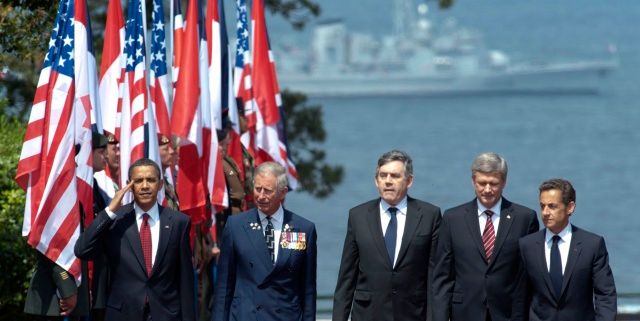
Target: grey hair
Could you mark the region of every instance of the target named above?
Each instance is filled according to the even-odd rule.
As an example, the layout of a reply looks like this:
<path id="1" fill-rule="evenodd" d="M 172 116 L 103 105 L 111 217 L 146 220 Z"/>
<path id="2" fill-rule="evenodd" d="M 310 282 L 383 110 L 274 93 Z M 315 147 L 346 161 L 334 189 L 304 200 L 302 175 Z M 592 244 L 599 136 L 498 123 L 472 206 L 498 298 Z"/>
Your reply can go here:
<path id="1" fill-rule="evenodd" d="M 276 187 L 278 191 L 286 190 L 288 187 L 288 181 L 286 169 L 278 163 L 274 162 L 265 162 L 256 167 L 254 177 L 254 182 L 256 176 L 263 174 L 268 173 L 276 177 Z"/>
<path id="2" fill-rule="evenodd" d="M 491 173 L 500 173 L 503 179 L 507 179 L 508 168 L 506 160 L 496 153 L 492 152 L 486 152 L 477 156 L 474 160 L 471 167 L 472 175 L 478 172 L 486 174 Z"/>
<path id="3" fill-rule="evenodd" d="M 405 177 L 413 176 L 413 166 L 411 157 L 405 152 L 398 150 L 392 150 L 385 153 L 378 159 L 376 171 L 376 175 L 381 167 L 391 162 L 396 161 L 401 161 L 404 165 L 404 173 Z"/>

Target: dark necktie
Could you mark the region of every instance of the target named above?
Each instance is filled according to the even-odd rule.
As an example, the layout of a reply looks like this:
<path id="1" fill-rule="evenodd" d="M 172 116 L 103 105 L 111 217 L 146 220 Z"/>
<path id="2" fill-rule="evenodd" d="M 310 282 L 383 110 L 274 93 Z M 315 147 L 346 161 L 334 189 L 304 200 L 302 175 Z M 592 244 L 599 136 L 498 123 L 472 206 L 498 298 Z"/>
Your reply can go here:
<path id="1" fill-rule="evenodd" d="M 149 215 L 145 212 L 142 217 L 143 220 L 140 229 L 140 237 L 143 253 L 147 274 L 149 276 L 151 275 L 152 267 L 152 243 L 151 232 L 148 220 L 149 220 Z"/>
<path id="2" fill-rule="evenodd" d="M 269 251 L 272 263 L 276 262 L 275 261 L 274 242 L 274 228 L 270 216 L 268 216 L 267 219 L 267 224 L 265 230 L 265 234 L 266 244 Z"/>
<path id="3" fill-rule="evenodd" d="M 552 238 L 553 243 L 552 244 L 550 254 L 550 266 L 549 270 L 550 276 L 557 298 L 559 298 L 561 294 L 562 284 L 563 280 L 562 263 L 561 257 L 558 245 L 558 241 L 562 239 L 557 235 L 554 235 Z"/>
<path id="4" fill-rule="evenodd" d="M 398 209 L 394 207 L 389 207 L 388 211 L 391 217 L 384 236 L 386 246 L 388 254 L 392 267 L 394 264 L 395 250 L 396 246 L 397 232 L 397 219 L 396 214 Z"/>
<path id="5" fill-rule="evenodd" d="M 494 227 L 492 221 L 492 216 L 494 213 L 490 210 L 486 210 L 484 213 L 486 214 L 487 218 L 485 226 L 482 237 L 484 247 L 487 261 L 490 261 L 493 252 L 495 241 L 495 232 Z"/>

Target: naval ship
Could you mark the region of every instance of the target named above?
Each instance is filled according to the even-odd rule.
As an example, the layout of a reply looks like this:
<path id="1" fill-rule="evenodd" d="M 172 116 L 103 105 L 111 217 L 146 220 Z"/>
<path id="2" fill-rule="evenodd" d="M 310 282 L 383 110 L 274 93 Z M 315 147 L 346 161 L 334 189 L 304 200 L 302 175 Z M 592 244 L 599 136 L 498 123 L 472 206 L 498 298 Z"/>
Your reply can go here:
<path id="1" fill-rule="evenodd" d="M 366 33 L 350 32 L 342 21 L 336 19 L 317 24 L 312 31 L 310 47 L 306 50 L 275 50 L 276 60 L 281 87 L 303 92 L 312 97 L 429 96 L 503 94 L 597 94 L 606 89 L 606 79 L 619 67 L 615 46 L 609 45 L 607 57 L 600 60 L 588 60 L 559 63 L 544 63 L 512 62 L 507 54 L 499 50 L 486 48 L 478 31 L 462 27 L 453 18 L 436 25 L 429 19 L 430 7 L 425 3 L 414 5 L 413 0 L 393 0 L 393 28 L 391 34 L 378 37 Z"/>

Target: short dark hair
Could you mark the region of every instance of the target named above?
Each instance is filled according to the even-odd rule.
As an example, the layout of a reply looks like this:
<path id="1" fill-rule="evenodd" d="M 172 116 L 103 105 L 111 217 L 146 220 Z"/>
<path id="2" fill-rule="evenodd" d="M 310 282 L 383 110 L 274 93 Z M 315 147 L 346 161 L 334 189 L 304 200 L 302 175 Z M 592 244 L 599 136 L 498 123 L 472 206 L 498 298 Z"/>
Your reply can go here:
<path id="1" fill-rule="evenodd" d="M 413 176 L 413 166 L 411 157 L 405 152 L 398 150 L 392 150 L 385 153 L 378 159 L 376 171 L 376 176 L 380 168 L 381 167 L 393 161 L 401 161 L 404 165 L 404 173 L 405 177 Z"/>
<path id="2" fill-rule="evenodd" d="M 576 199 L 576 192 L 571 183 L 567 180 L 559 178 L 554 178 L 546 180 L 540 185 L 539 190 L 540 193 L 547 191 L 556 189 L 561 191 L 561 195 L 563 204 L 567 205 L 571 202 L 575 203 Z"/>
<path id="3" fill-rule="evenodd" d="M 157 176 L 160 180 L 161 176 L 161 171 L 159 165 L 154 161 L 148 158 L 142 158 L 137 160 L 132 164 L 131 164 L 128 171 L 128 176 L 130 180 L 131 178 L 132 172 L 135 167 L 150 166 L 154 167 L 155 171 L 156 169 Z"/>

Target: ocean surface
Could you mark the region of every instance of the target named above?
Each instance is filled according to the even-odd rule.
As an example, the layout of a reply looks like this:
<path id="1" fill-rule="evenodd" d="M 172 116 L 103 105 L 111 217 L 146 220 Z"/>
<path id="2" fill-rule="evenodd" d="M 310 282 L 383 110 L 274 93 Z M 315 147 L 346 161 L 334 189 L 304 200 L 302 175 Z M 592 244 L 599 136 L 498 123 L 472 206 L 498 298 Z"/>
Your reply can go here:
<path id="1" fill-rule="evenodd" d="M 613 43 L 617 48 L 621 66 L 603 85 L 608 89 L 600 95 L 546 95 L 427 98 L 416 97 L 396 98 L 321 99 L 310 102 L 322 105 L 328 138 L 322 146 L 327 151 L 329 163 L 344 165 L 346 176 L 336 192 L 327 199 L 316 199 L 303 193 L 289 193 L 286 207 L 316 222 L 318 231 L 318 294 L 332 294 L 335 287 L 349 208 L 378 196 L 373 179 L 377 157 L 391 149 L 403 149 L 413 156 L 415 179 L 409 195 L 428 201 L 446 209 L 474 198 L 470 175 L 470 164 L 476 155 L 485 151 L 495 151 L 505 157 L 509 165 L 508 183 L 503 194 L 511 200 L 539 210 L 537 188 L 544 179 L 562 177 L 572 181 L 577 191 L 577 209 L 570 222 L 605 237 L 618 292 L 640 292 L 640 113 L 640 29 L 636 21 L 640 16 L 640 0 L 585 0 L 493 1 L 469 0 L 455 2 L 451 10 L 435 12 L 435 19 L 456 18 L 460 24 L 481 31 L 489 48 L 501 49 L 517 61 L 572 61 L 607 57 L 607 47 Z M 322 18 L 344 18 L 349 28 L 365 32 L 386 33 L 391 29 L 390 1 L 382 0 L 350 1 L 324 0 L 319 2 L 323 8 Z M 305 34 L 293 33 L 284 22 L 270 24 L 272 39 L 292 37 L 305 38 Z"/>

